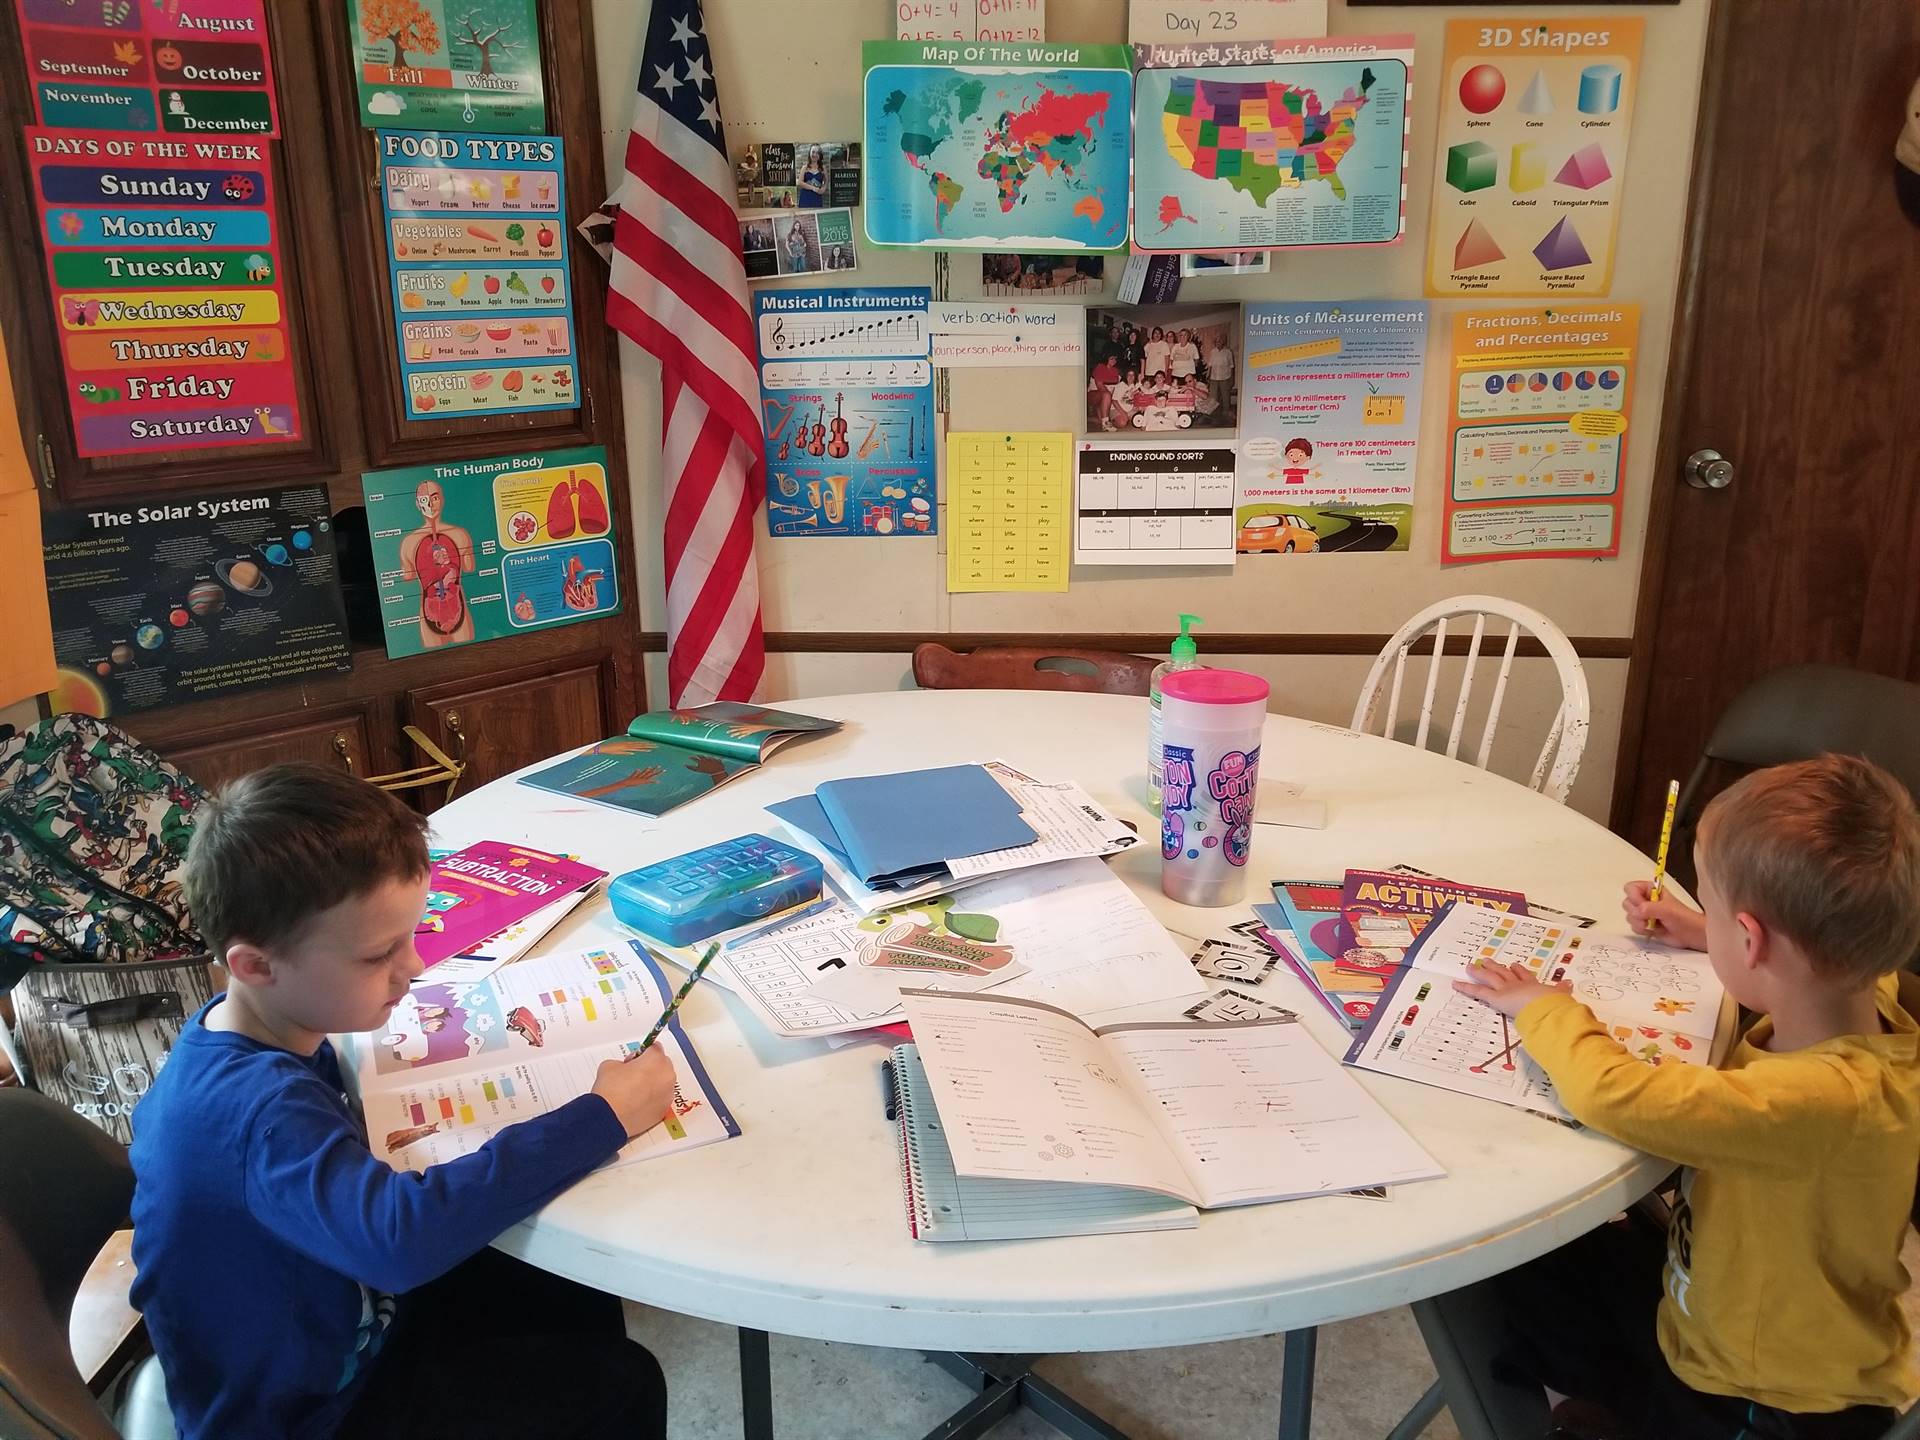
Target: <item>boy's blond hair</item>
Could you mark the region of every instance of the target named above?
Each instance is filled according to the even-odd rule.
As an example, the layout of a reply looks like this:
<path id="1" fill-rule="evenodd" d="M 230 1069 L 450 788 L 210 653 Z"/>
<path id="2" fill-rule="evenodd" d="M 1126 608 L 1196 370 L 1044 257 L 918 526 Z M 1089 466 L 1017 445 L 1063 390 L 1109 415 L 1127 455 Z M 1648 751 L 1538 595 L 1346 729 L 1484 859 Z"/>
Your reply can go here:
<path id="1" fill-rule="evenodd" d="M 1751 773 L 1710 801 L 1697 831 L 1702 865 L 1734 911 L 1751 914 L 1798 946 L 1818 972 L 1832 979 L 1863 984 L 1910 963 L 1920 948 L 1920 817 L 1908 789 L 1888 772 L 1861 757 L 1826 753 L 1814 759 L 1777 766 Z"/>

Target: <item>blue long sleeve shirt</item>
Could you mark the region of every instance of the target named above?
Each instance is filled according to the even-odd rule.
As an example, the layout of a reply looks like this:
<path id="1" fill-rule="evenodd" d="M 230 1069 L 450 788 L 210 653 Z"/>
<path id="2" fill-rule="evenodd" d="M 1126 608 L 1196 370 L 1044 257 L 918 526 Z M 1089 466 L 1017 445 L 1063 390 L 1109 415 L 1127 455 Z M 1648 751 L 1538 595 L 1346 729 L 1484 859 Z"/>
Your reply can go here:
<path id="1" fill-rule="evenodd" d="M 363 1384 L 392 1316 L 395 1296 L 443 1274 L 612 1156 L 627 1137 L 610 1105 L 593 1093 L 501 1132 L 476 1152 L 418 1173 L 397 1172 L 371 1154 L 330 1043 L 308 1058 L 203 1024 L 217 998 L 190 1020 L 133 1119 L 135 1305 L 143 1312 L 164 1371 L 180 1440 L 331 1436 Z"/>

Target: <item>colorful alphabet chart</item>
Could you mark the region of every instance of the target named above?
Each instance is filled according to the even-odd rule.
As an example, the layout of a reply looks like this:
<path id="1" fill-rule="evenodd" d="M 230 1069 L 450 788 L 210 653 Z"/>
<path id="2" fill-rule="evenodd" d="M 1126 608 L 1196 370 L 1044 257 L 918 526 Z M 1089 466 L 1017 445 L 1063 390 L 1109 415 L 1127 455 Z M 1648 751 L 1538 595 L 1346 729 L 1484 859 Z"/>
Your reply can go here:
<path id="1" fill-rule="evenodd" d="M 579 405 L 565 206 L 563 141 L 555 136 L 503 136 L 438 132 L 378 131 L 377 138 L 400 363 L 409 417 L 480 413 L 499 414 L 570 408 Z"/>
<path id="2" fill-rule="evenodd" d="M 16 0 L 26 61 L 39 118 L 47 127 L 173 134 L 220 138 L 279 134 L 264 0 Z"/>
<path id="3" fill-rule="evenodd" d="M 1235 560 L 1235 444 L 1229 439 L 1171 447 L 1085 440 L 1078 445 L 1073 561 L 1081 565 L 1232 565 Z"/>
<path id="4" fill-rule="evenodd" d="M 302 434 L 286 321 L 272 171 L 266 140 L 213 140 L 29 127 L 25 131 L 36 202 L 41 219 L 76 450 L 82 456 L 288 442 Z"/>
<path id="5" fill-rule="evenodd" d="M 948 592 L 1059 592 L 1068 589 L 1070 547 L 1068 537 L 1073 465 L 1072 436 L 1068 433 L 949 432 L 947 439 Z"/>
<path id="6" fill-rule="evenodd" d="M 1447 23 L 1427 268 L 1427 294 L 1438 296 L 1465 294 L 1598 296 L 1609 294 L 1644 25 L 1643 17 L 1459 18 Z"/>

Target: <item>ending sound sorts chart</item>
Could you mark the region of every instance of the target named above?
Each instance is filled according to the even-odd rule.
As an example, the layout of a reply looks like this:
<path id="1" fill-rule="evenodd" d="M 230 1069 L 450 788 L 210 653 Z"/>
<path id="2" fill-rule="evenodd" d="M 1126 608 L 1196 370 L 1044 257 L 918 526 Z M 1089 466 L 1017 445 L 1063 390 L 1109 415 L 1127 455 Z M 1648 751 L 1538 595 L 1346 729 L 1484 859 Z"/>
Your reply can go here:
<path id="1" fill-rule="evenodd" d="M 1567 18 L 1460 19 L 1448 21 L 1427 270 L 1428 294 L 1606 295 L 1610 288 L 1644 23 L 1638 16 Z"/>
<path id="2" fill-rule="evenodd" d="M 409 417 L 478 413 L 503 414 L 576 407 L 579 402 L 565 209 L 563 141 L 555 136 L 516 137 L 428 132 L 379 131 L 377 135 L 399 353 Z"/>
<path id="3" fill-rule="evenodd" d="M 931 535 L 937 528 L 929 319 L 930 290 L 922 287 L 757 291 L 754 298 L 765 444 L 769 533 L 776 537 L 824 535 Z"/>
<path id="4" fill-rule="evenodd" d="M 208 140 L 27 127 L 25 134 L 50 277 L 76 452 L 86 456 L 282 443 L 300 438 L 302 429 L 287 329 L 272 170 L 265 140 Z"/>

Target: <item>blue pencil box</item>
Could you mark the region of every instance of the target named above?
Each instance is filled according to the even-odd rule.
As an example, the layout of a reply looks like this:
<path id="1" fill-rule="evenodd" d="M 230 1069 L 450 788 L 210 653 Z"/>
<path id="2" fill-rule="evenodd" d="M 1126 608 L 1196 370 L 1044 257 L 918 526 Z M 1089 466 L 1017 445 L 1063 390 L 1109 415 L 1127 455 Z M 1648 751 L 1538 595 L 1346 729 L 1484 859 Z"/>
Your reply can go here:
<path id="1" fill-rule="evenodd" d="M 618 921 L 666 945 L 683 946 L 819 897 L 824 876 L 818 859 L 796 848 L 756 832 L 623 873 L 614 879 L 609 890 L 610 904 Z"/>

